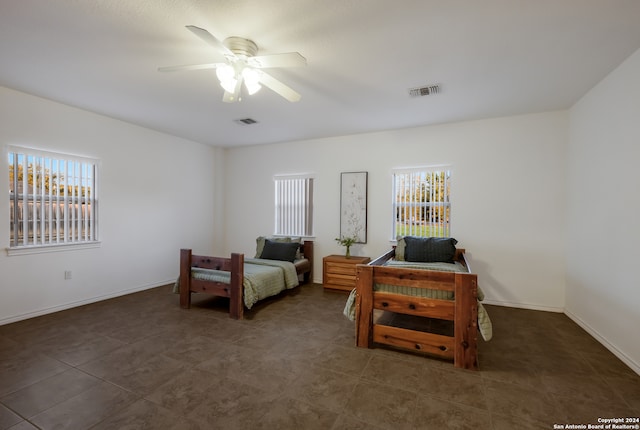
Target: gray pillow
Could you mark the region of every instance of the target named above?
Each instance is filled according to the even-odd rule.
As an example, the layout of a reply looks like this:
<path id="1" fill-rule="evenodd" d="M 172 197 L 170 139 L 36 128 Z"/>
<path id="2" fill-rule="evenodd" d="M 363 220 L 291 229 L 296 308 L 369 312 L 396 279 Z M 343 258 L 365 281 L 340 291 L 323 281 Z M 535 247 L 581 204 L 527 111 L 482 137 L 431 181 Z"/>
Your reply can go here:
<path id="1" fill-rule="evenodd" d="M 273 237 L 259 236 L 256 240 L 256 253 L 255 258 L 261 258 L 262 253 L 264 248 L 265 240 L 270 240 L 280 242 L 291 242 L 291 238 L 289 237 Z"/>
<path id="2" fill-rule="evenodd" d="M 265 259 L 294 262 L 299 247 L 299 243 L 291 242 L 282 242 L 265 239 L 264 247 L 260 258 Z"/>
<path id="3" fill-rule="evenodd" d="M 406 243 L 405 250 L 405 260 L 411 262 L 445 262 L 450 263 L 454 261 L 456 249 L 457 240 L 453 238 L 427 237 L 419 237 L 407 236 L 404 238 Z"/>

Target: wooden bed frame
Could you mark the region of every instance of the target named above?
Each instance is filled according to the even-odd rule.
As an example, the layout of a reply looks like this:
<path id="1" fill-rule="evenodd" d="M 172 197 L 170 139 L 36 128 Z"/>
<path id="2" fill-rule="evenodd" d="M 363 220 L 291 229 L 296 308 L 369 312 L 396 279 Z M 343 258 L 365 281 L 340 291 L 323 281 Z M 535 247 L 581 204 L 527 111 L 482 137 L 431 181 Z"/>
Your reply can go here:
<path id="1" fill-rule="evenodd" d="M 358 347 L 372 348 L 376 343 L 425 353 L 453 361 L 455 367 L 478 370 L 477 342 L 478 332 L 477 275 L 472 273 L 457 273 L 382 266 L 385 262 L 395 256 L 395 248 L 366 265 L 357 265 L 356 290 L 356 343 Z M 454 326 L 454 336 L 448 336 L 379 324 L 374 321 L 373 314 L 375 309 L 401 314 L 452 321 Z M 374 291 L 373 287 L 376 283 L 455 292 L 455 300 L 444 300 L 415 297 L 385 292 Z M 467 267 L 471 271 L 465 256 L 465 249 L 457 249 L 455 259 Z"/>
<path id="2" fill-rule="evenodd" d="M 180 249 L 180 275 L 179 282 L 180 304 L 181 308 L 186 309 L 190 308 L 191 302 L 191 293 L 205 293 L 230 298 L 229 317 L 235 319 L 243 319 L 244 311 L 243 285 L 244 275 L 244 254 L 232 253 L 230 258 L 194 255 L 191 249 Z M 191 267 L 227 271 L 231 273 L 230 284 L 196 279 L 191 278 Z M 309 265 L 296 266 L 297 274 L 303 276 L 303 282 L 306 283 L 312 280 L 313 260 L 313 241 L 304 241 L 301 245 L 302 255 L 309 261 Z"/>

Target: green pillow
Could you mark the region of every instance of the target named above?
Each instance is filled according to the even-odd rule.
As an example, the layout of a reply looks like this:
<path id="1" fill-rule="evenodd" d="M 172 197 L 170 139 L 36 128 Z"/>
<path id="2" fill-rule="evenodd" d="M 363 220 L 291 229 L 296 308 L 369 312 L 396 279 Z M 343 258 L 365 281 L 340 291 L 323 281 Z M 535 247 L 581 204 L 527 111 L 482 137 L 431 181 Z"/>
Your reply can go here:
<path id="1" fill-rule="evenodd" d="M 396 240 L 397 240 L 395 251 L 395 260 L 400 261 L 405 261 L 405 251 L 406 243 L 404 239 L 404 236 L 397 236 Z"/>

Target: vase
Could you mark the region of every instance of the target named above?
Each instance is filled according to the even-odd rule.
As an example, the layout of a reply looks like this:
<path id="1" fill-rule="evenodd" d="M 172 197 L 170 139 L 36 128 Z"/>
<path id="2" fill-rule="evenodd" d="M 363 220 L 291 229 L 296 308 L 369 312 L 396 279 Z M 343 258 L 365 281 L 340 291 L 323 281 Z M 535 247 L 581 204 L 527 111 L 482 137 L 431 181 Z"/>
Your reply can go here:
<path id="1" fill-rule="evenodd" d="M 346 250 L 345 257 L 348 258 L 350 258 L 350 247 L 348 246 L 347 245 Z"/>

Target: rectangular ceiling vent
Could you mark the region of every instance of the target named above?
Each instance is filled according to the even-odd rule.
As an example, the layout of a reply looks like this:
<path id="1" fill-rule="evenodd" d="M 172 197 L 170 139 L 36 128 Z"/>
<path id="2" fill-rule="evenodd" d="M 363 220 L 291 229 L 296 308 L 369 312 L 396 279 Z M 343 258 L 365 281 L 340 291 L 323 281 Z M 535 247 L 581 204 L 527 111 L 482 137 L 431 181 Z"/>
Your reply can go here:
<path id="1" fill-rule="evenodd" d="M 440 91 L 440 86 L 438 85 L 430 85 L 432 86 L 427 86 L 409 89 L 409 95 L 412 97 L 417 97 L 426 96 L 439 93 Z"/>
<path id="2" fill-rule="evenodd" d="M 242 119 L 237 119 L 233 121 L 240 125 L 249 125 L 256 124 L 257 122 L 257 121 L 251 118 L 246 118 Z"/>

